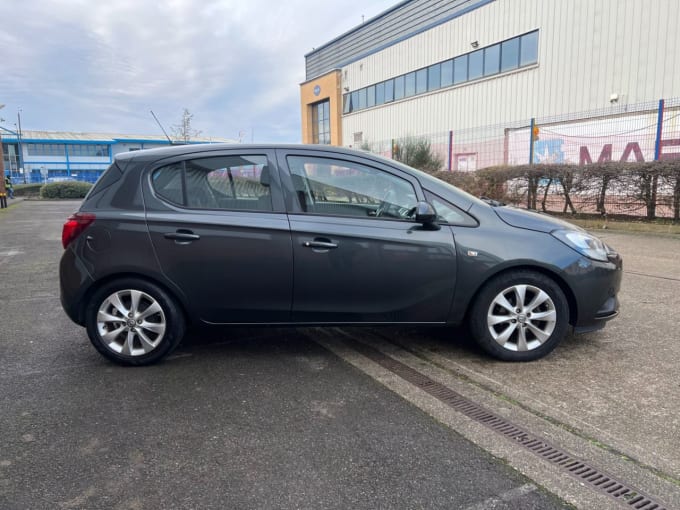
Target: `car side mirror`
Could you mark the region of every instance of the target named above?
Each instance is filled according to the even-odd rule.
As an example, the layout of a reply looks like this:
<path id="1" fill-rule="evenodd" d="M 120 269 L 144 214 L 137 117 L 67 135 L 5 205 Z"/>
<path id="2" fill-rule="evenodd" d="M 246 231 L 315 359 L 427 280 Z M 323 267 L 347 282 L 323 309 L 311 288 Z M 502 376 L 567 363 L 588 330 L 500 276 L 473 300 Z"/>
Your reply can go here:
<path id="1" fill-rule="evenodd" d="M 433 206 L 429 202 L 421 201 L 417 203 L 415 210 L 415 221 L 423 225 L 424 228 L 430 230 L 438 230 L 441 228 L 437 223 L 437 214 Z"/>

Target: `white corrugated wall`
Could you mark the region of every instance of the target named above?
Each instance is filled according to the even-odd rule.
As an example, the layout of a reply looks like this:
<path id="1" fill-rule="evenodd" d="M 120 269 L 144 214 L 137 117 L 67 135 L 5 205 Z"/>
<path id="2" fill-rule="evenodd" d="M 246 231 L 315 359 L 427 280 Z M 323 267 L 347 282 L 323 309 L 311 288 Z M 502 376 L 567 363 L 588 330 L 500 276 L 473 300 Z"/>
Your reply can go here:
<path id="1" fill-rule="evenodd" d="M 680 4 L 675 0 L 499 0 L 351 64 L 343 68 L 343 87 L 354 90 L 472 51 L 471 42 L 476 41 L 483 47 L 539 28 L 539 61 L 537 66 L 350 114 L 343 117 L 343 139 L 346 145 L 353 144 L 353 133 L 362 132 L 364 140 L 385 140 L 406 135 L 428 134 L 526 120 L 530 118 L 565 114 L 609 107 L 611 93 L 619 94 L 619 104 L 630 104 L 680 96 Z"/>

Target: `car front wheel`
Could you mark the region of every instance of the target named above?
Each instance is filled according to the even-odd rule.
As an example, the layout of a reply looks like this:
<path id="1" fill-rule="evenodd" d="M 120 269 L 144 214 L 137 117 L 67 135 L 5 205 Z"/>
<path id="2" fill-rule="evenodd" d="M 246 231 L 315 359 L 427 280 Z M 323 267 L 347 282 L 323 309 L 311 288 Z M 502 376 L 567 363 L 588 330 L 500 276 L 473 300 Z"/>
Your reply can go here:
<path id="1" fill-rule="evenodd" d="M 561 288 L 550 278 L 542 274 L 529 271 L 512 271 L 499 276 L 487 283 L 483 288 L 474 303 L 470 317 L 470 329 L 477 342 L 483 349 L 496 358 L 507 361 L 528 361 L 540 358 L 551 352 L 565 336 L 568 329 L 569 309 L 567 300 Z"/>
<path id="2" fill-rule="evenodd" d="M 117 363 L 125 365 L 145 365 L 154 363 L 170 353 L 181 342 L 185 329 L 185 322 L 182 312 L 168 293 L 152 283 L 136 279 L 124 279 L 106 284 L 95 292 L 90 301 L 86 310 L 86 326 L 89 338 L 96 349 L 105 357 Z"/>

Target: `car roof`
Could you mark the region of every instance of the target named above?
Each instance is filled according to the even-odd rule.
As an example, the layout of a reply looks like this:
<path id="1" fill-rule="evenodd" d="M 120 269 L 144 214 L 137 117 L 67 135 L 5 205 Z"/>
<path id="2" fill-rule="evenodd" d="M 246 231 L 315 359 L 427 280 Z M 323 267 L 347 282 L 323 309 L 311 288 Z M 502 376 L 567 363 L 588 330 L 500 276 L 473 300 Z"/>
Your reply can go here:
<path id="1" fill-rule="evenodd" d="M 419 180 L 422 186 L 431 189 L 435 194 L 454 195 L 459 206 L 466 210 L 474 203 L 484 204 L 475 197 L 433 176 L 388 158 L 367 151 L 329 145 L 301 144 L 242 144 L 220 143 L 196 143 L 141 150 L 117 154 L 114 159 L 120 163 L 121 170 L 125 171 L 131 161 L 146 162 L 152 162 L 162 159 L 191 154 L 204 154 L 208 152 L 230 150 L 273 150 L 277 149 L 290 150 L 303 150 L 328 154 L 332 153 L 342 155 L 356 156 L 394 167 L 406 171 Z"/>
<path id="2" fill-rule="evenodd" d="M 234 149 L 243 150 L 253 149 L 254 150 L 291 149 L 302 149 L 315 151 L 333 152 L 341 154 L 354 155 L 360 155 L 368 157 L 373 155 L 368 152 L 348 148 L 326 145 L 302 144 L 242 144 L 220 143 L 193 143 L 191 144 L 174 145 L 167 147 L 132 151 L 117 154 L 114 158 L 118 161 L 126 161 L 134 159 L 146 159 L 150 158 L 157 159 L 195 153 L 201 153 L 209 151 L 218 151 Z"/>

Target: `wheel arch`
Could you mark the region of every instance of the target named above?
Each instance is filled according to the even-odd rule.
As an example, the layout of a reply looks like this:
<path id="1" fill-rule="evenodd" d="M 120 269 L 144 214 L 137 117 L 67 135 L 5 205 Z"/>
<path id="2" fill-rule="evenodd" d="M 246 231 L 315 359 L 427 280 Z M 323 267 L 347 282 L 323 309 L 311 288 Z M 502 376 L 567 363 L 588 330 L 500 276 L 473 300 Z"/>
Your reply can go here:
<path id="1" fill-rule="evenodd" d="M 560 288 L 566 297 L 569 310 L 569 324 L 573 326 L 577 323 L 578 315 L 578 303 L 572 290 L 565 280 L 556 272 L 544 267 L 526 264 L 522 264 L 515 266 L 505 267 L 489 275 L 479 284 L 471 298 L 468 301 L 464 315 L 464 321 L 468 320 L 473 306 L 482 290 L 490 281 L 502 275 L 518 271 L 528 271 L 541 274 L 553 280 Z"/>
<path id="2" fill-rule="evenodd" d="M 120 273 L 114 273 L 101 278 L 96 281 L 88 288 L 80 302 L 78 312 L 78 324 L 85 325 L 85 313 L 90 300 L 95 293 L 102 287 L 114 281 L 127 278 L 139 279 L 157 286 L 167 293 L 175 302 L 182 313 L 185 321 L 189 324 L 192 322 L 191 316 L 188 312 L 187 306 L 185 302 L 178 293 L 165 283 L 147 275 L 133 272 L 124 272 Z"/>

